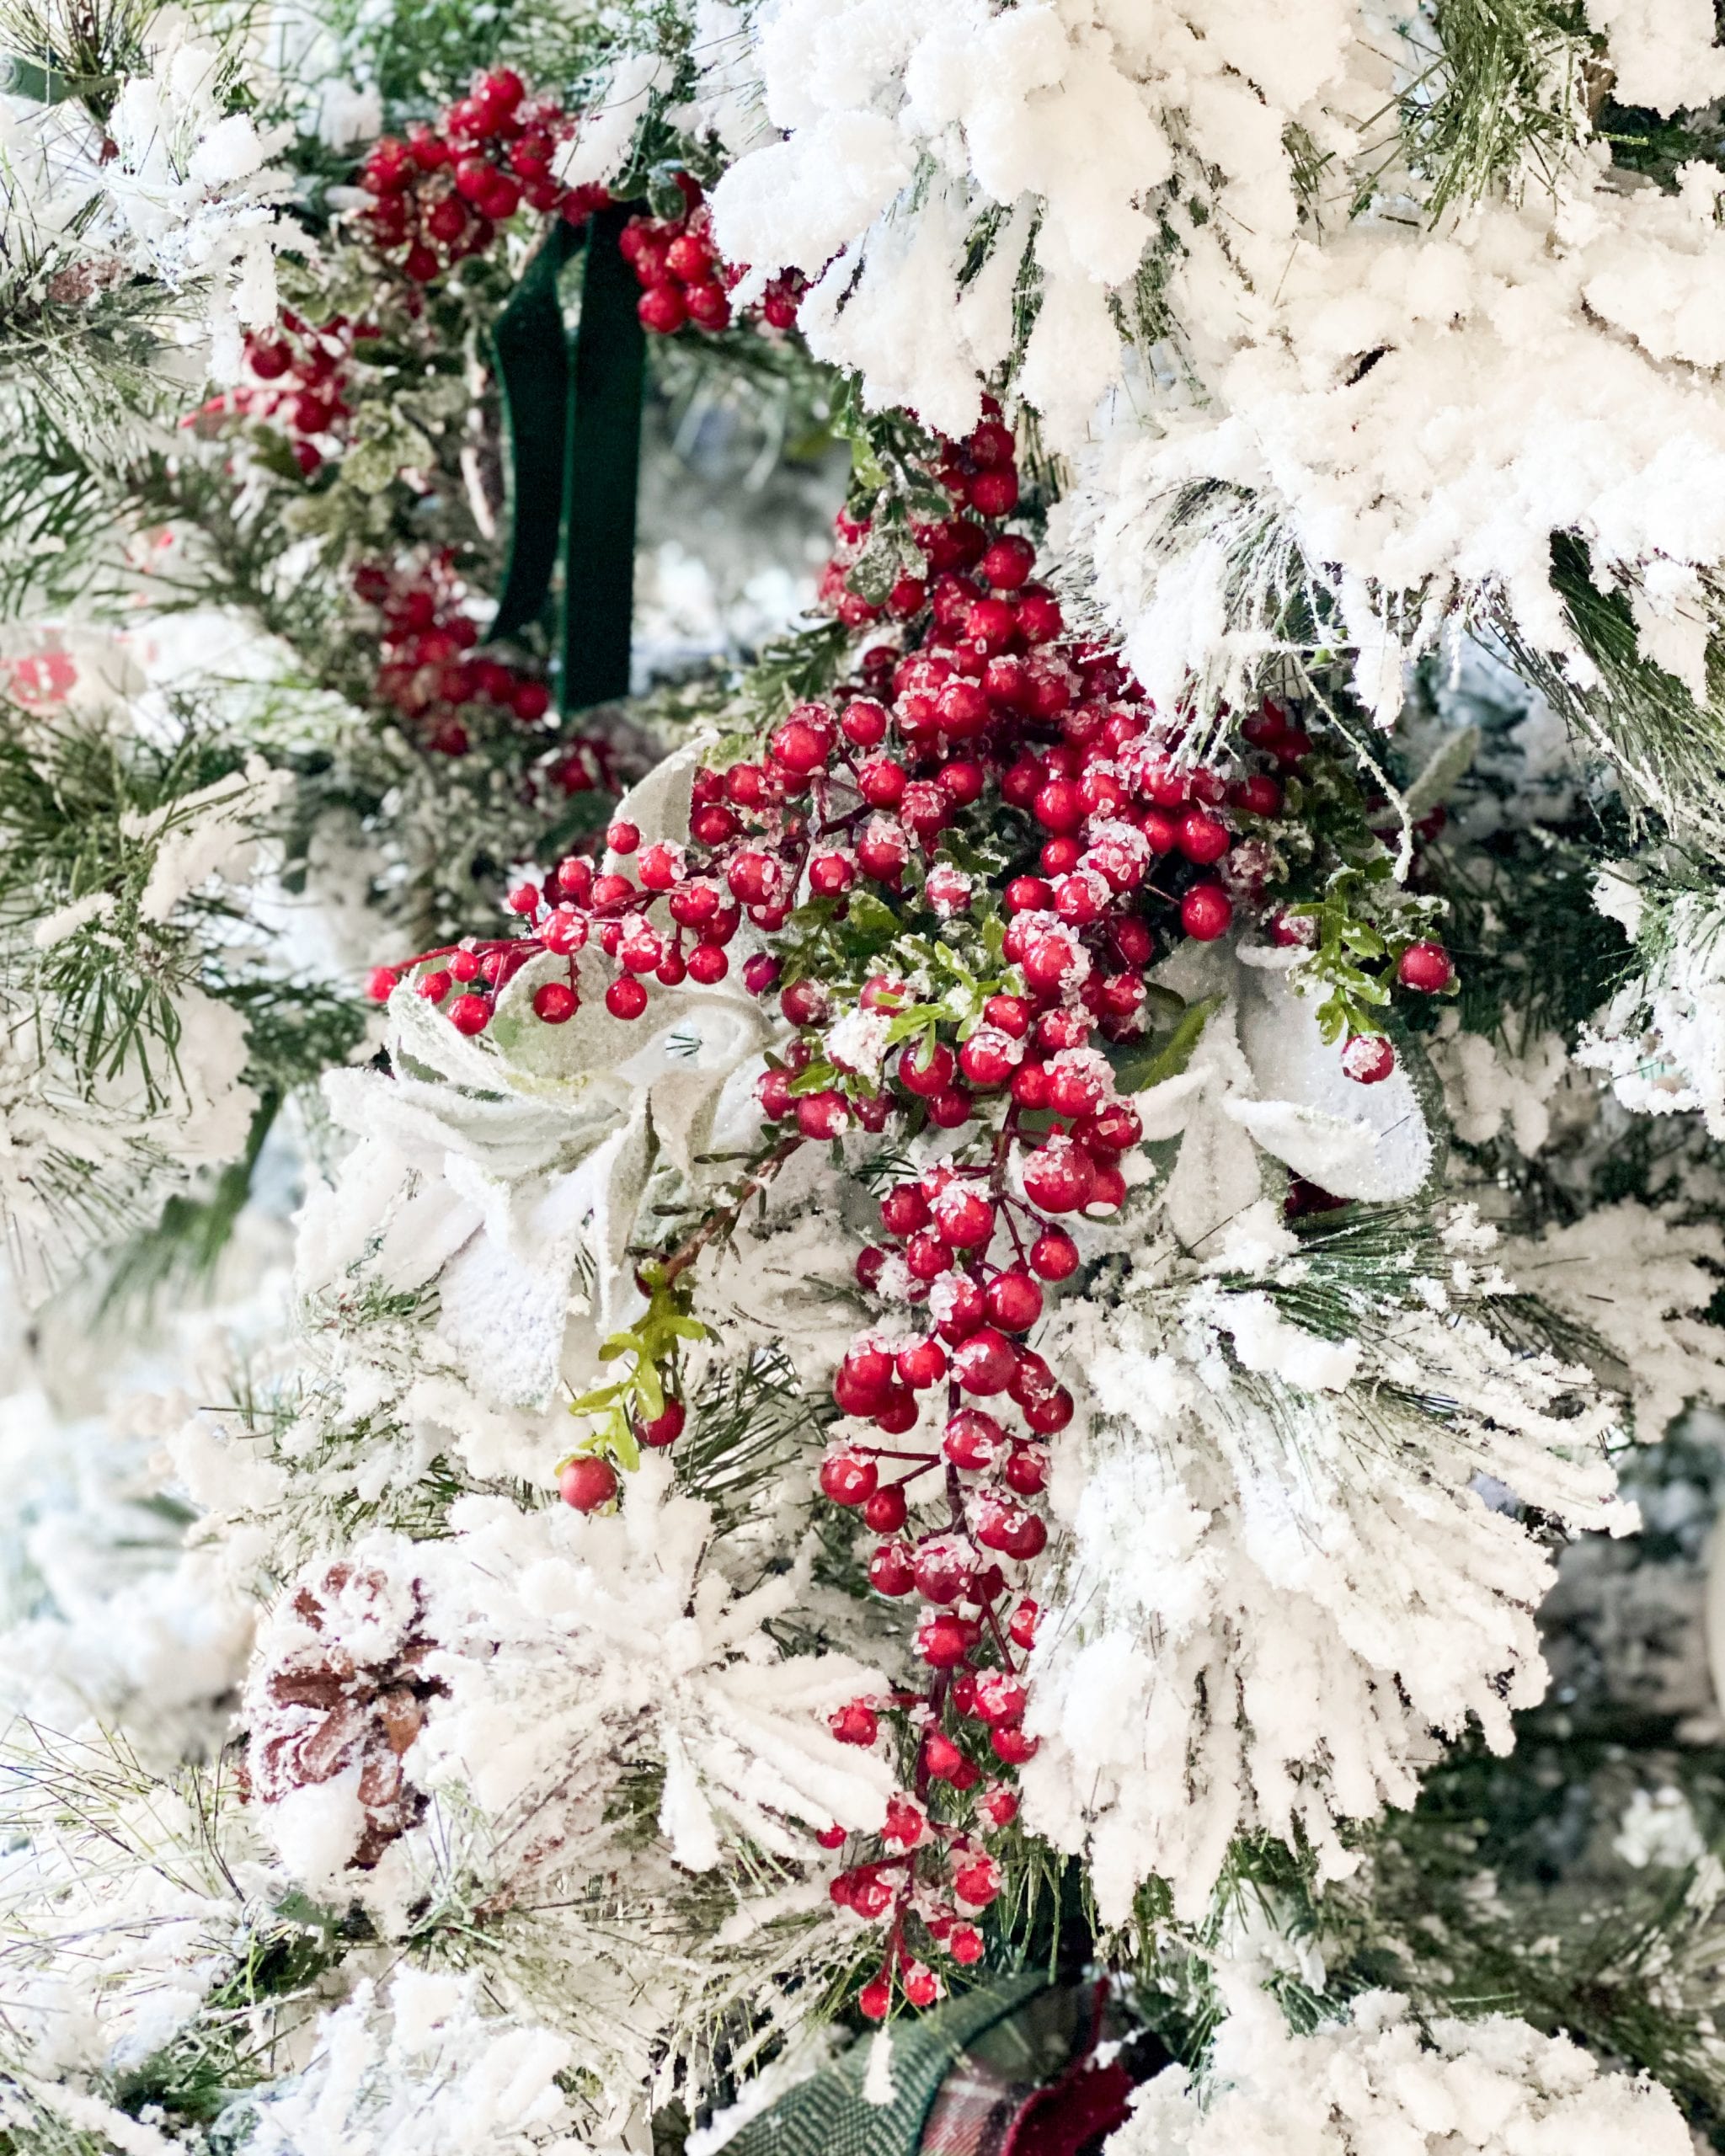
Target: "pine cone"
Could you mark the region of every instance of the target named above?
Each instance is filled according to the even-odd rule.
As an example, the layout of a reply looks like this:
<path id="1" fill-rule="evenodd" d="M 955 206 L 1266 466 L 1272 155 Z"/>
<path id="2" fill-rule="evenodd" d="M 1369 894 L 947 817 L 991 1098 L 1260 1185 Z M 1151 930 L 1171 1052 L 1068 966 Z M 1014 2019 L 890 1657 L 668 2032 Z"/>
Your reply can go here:
<path id="1" fill-rule="evenodd" d="M 369 1870 L 425 1809 L 425 1796 L 405 1783 L 401 1761 L 421 1728 L 426 1705 L 446 1689 L 422 1667 L 434 1644 L 422 1629 L 425 1603 L 419 1583 L 337 1560 L 298 1586 L 280 1613 L 251 1688 L 247 1774 L 254 1794 L 264 1804 L 279 1801 L 299 1787 L 329 1781 L 355 1765 L 366 1824 L 350 1863 Z"/>

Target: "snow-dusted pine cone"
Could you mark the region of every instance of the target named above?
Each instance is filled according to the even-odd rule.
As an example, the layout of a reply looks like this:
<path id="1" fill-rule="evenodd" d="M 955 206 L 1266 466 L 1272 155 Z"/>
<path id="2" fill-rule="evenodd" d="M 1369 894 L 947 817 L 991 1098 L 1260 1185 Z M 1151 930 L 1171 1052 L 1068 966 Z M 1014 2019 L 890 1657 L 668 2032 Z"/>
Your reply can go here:
<path id="1" fill-rule="evenodd" d="M 421 1627 L 425 1608 L 419 1582 L 381 1568 L 337 1561 L 312 1566 L 283 1599 L 268 1630 L 248 1694 L 248 1774 L 254 1797 L 265 1805 L 280 1804 L 298 1790 L 350 1777 L 360 1813 L 351 1866 L 368 1870 L 424 1810 L 425 1798 L 405 1782 L 401 1760 L 420 1731 L 427 1702 L 446 1689 L 422 1667 L 434 1644 Z"/>

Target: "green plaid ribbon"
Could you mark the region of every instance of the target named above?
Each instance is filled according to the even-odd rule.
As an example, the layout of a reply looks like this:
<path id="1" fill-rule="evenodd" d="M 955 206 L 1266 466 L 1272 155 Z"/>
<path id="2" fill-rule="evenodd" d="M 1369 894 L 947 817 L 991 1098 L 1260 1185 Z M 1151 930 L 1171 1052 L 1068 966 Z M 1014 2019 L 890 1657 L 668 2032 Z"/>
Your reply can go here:
<path id="1" fill-rule="evenodd" d="M 915 2156 L 943 2083 L 964 2051 L 985 2031 L 1008 2018 L 1046 1987 L 1045 1977 L 1030 1972 L 953 1999 L 933 2013 L 895 2023 L 891 2029 L 891 2102 L 879 2105 L 867 2101 L 862 2093 L 873 2041 L 865 2036 L 831 2067 L 789 2091 L 779 2101 L 742 2128 L 728 2146 L 727 2156 Z"/>

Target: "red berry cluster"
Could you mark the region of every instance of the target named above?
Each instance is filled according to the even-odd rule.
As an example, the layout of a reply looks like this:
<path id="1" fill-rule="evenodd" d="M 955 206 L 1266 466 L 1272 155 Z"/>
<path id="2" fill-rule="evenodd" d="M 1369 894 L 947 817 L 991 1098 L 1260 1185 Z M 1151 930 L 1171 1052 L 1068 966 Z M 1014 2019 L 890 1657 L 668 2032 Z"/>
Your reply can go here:
<path id="1" fill-rule="evenodd" d="M 674 178 L 686 204 L 681 216 L 663 218 L 635 216 L 620 235 L 618 245 L 644 290 L 637 308 L 643 326 L 656 334 L 672 334 L 689 323 L 708 333 L 728 328 L 733 318 L 729 291 L 743 273 L 722 263 L 713 243 L 702 189 L 691 174 L 679 172 Z M 807 280 L 798 271 L 783 271 L 769 281 L 759 306 L 760 317 L 771 327 L 780 331 L 793 328 Z"/>
<path id="2" fill-rule="evenodd" d="M 292 312 L 283 312 L 274 335 L 248 335 L 244 350 L 249 381 L 225 393 L 205 410 L 209 414 L 268 419 L 286 431 L 301 472 L 308 478 L 323 466 L 326 446 L 340 446 L 351 409 L 345 398 L 356 342 L 377 337 L 377 328 L 339 316 L 314 329 Z"/>
<path id="3" fill-rule="evenodd" d="M 643 289 L 637 311 L 644 327 L 657 334 L 672 334 L 689 322 L 708 332 L 725 328 L 732 319 L 728 286 L 736 280 L 720 262 L 711 241 L 708 216 L 700 184 L 687 173 L 679 173 L 675 179 L 686 205 L 681 216 L 665 218 L 634 216 L 619 237 L 618 246 Z"/>
<path id="4" fill-rule="evenodd" d="M 449 106 L 435 125 L 416 124 L 405 141 L 384 136 L 367 153 L 360 184 L 376 200 L 364 214 L 369 233 L 382 252 L 401 253 L 401 268 L 414 283 L 428 284 L 465 257 L 483 253 L 522 205 L 542 215 L 556 213 L 579 225 L 610 199 L 603 188 L 566 186 L 553 175 L 558 149 L 574 132 L 575 119 L 549 95 L 529 99 L 519 75 L 505 67 L 483 76 L 467 97 Z"/>
<path id="5" fill-rule="evenodd" d="M 394 569 L 377 561 L 362 563 L 353 574 L 355 594 L 382 614 L 377 691 L 427 747 L 442 755 L 462 756 L 472 746 L 470 728 L 461 715 L 484 709 L 526 726 L 536 726 L 547 717 L 552 700 L 543 682 L 502 661 L 473 655 L 481 637 L 478 625 L 464 606 L 461 584 L 446 552 L 427 561 Z"/>

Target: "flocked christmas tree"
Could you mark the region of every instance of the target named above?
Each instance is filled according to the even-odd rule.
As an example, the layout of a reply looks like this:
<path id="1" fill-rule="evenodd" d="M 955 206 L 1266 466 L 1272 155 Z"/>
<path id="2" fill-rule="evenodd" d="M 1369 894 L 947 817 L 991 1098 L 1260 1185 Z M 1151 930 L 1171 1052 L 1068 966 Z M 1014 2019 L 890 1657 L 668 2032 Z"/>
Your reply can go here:
<path id="1" fill-rule="evenodd" d="M 29 2156 L 388 2156 L 618 2148 L 668 2156 L 1107 2150 L 1109 2156 L 1667 2156 L 1725 2143 L 1725 1570 L 1710 1558 L 1725 1385 L 1725 51 L 1700 0 L 1369 9 L 1343 0 L 845 0 L 163 10 L 21 0 L 3 11 L 0 288 L 0 1202 L 7 1231 L 0 2148 Z"/>

